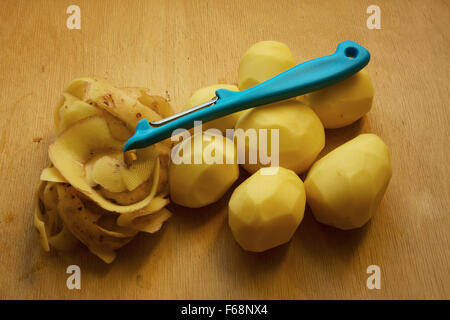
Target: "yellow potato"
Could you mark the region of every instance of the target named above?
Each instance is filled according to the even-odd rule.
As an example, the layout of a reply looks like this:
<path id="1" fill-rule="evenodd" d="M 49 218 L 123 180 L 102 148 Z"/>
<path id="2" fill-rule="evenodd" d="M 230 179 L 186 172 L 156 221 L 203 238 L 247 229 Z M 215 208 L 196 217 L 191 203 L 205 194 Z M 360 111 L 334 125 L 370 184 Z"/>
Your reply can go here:
<path id="1" fill-rule="evenodd" d="M 287 45 L 283 43 L 275 41 L 261 41 L 250 47 L 245 53 L 240 62 L 239 66 L 238 75 L 239 89 L 244 90 L 254 86 L 277 75 L 282 72 L 296 65 L 296 62 L 291 51 Z"/>
<path id="2" fill-rule="evenodd" d="M 371 109 L 374 92 L 371 79 L 367 71 L 364 69 L 351 77 L 334 85 L 308 94 L 305 100 L 308 105 L 315 111 L 321 120 L 325 128 L 339 128 L 350 124 L 356 121 L 366 114 Z"/>
<path id="3" fill-rule="evenodd" d="M 240 91 L 235 85 L 223 84 L 217 84 L 202 88 L 194 92 L 186 104 L 183 110 L 185 110 L 193 107 L 208 101 L 212 99 L 215 95 L 216 90 L 221 89 L 225 89 L 233 91 Z M 206 130 L 210 128 L 215 128 L 219 130 L 223 133 L 225 133 L 227 129 L 233 129 L 237 121 L 244 111 L 240 111 L 221 118 L 202 124 L 203 129 Z"/>
<path id="4" fill-rule="evenodd" d="M 293 171 L 280 167 L 274 175 L 267 175 L 261 174 L 261 170 L 254 174 L 235 189 L 229 202 L 229 224 L 235 239 L 244 250 L 256 252 L 261 252 L 283 244 L 290 240 L 303 218 L 305 205 L 305 189 L 302 181 Z"/>
<path id="5" fill-rule="evenodd" d="M 251 109 L 242 116 L 238 121 L 236 125 L 236 129 L 256 129 L 258 133 L 258 139 L 261 134 L 259 130 L 260 129 L 279 129 L 279 166 L 287 168 L 292 170 L 299 174 L 307 170 L 312 164 L 317 156 L 323 148 L 325 144 L 325 135 L 323 126 L 319 119 L 312 109 L 293 99 Z M 245 147 L 246 157 L 243 167 L 252 174 L 262 167 L 267 166 L 262 164 L 258 155 L 258 163 L 254 164 L 249 163 L 250 153 L 259 154 L 259 140 L 258 143 L 246 143 Z M 270 140 L 267 147 L 268 153 L 272 151 L 272 144 Z M 268 130 L 267 135 L 269 138 L 271 134 Z"/>
<path id="6" fill-rule="evenodd" d="M 315 163 L 308 174 L 305 183 L 307 201 L 315 217 L 319 222 L 345 230 L 361 227 L 370 220 L 376 211 L 388 185 L 392 174 L 392 170 L 388 148 L 382 140 L 374 134 L 362 134 L 340 146 Z"/>
<path id="7" fill-rule="evenodd" d="M 196 208 L 206 206 L 219 200 L 237 179 L 239 175 L 239 168 L 235 156 L 236 154 L 235 147 L 232 141 L 218 134 L 203 133 L 198 135 L 192 136 L 175 146 L 178 154 L 186 159 L 183 163 L 177 164 L 172 161 L 169 167 L 169 177 L 170 195 L 173 202 L 186 207 Z M 216 159 L 221 159 L 222 164 L 215 162 L 206 163 L 208 155 L 213 154 Z M 193 142 L 196 138 L 202 142 L 202 148 L 195 148 Z M 202 163 L 193 163 L 196 158 Z M 174 160 L 174 154 L 171 159 Z"/>

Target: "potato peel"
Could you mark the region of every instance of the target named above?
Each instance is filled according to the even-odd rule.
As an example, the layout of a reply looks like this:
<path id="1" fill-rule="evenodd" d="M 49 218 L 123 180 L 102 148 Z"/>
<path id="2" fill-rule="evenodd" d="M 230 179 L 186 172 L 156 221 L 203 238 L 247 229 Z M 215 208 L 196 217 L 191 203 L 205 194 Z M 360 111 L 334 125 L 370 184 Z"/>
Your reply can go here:
<path id="1" fill-rule="evenodd" d="M 171 212 L 165 208 L 164 208 L 155 213 L 149 215 L 145 215 L 137 218 L 133 220 L 130 226 L 133 229 L 148 233 L 155 233 L 160 230 L 164 222 L 172 216 Z"/>
<path id="2" fill-rule="evenodd" d="M 151 193 L 141 201 L 125 206 L 118 205 L 107 200 L 98 193 L 87 181 L 83 164 L 87 162 L 89 158 L 95 155 L 95 146 L 99 146 L 99 149 L 103 152 L 117 153 L 120 149 L 121 145 L 109 135 L 109 131 L 103 119 L 96 117 L 92 117 L 79 122 L 63 133 L 49 148 L 49 156 L 54 166 L 58 169 L 62 176 L 76 188 L 103 208 L 109 211 L 120 213 L 135 211 L 144 208 L 152 199 L 155 193 Z M 159 161 L 156 161 L 154 172 L 154 176 L 159 178 Z"/>
<path id="3" fill-rule="evenodd" d="M 59 197 L 58 210 L 61 218 L 72 234 L 84 244 L 87 246 L 90 251 L 102 258 L 103 255 L 114 256 L 114 251 L 131 241 L 134 235 L 130 233 L 123 233 L 106 230 L 96 224 L 101 216 L 87 209 L 85 205 L 77 195 L 75 189 L 68 185 L 61 184 L 57 186 L 57 192 Z"/>
<path id="4" fill-rule="evenodd" d="M 60 183 L 67 183 L 67 181 L 59 172 L 56 168 L 52 167 L 47 167 L 49 168 L 45 168 L 41 173 L 40 178 L 41 181 L 55 182 Z"/>
<path id="5" fill-rule="evenodd" d="M 139 120 L 146 118 L 151 121 L 158 120 L 162 118 L 158 113 L 142 104 L 140 101 L 127 94 L 122 90 L 113 86 L 107 81 L 95 78 L 79 78 L 72 81 L 65 91 L 66 92 L 88 103 L 92 103 L 103 109 L 122 121 L 127 125 L 129 129 L 134 130 Z"/>
<path id="6" fill-rule="evenodd" d="M 169 202 L 169 200 L 163 196 L 158 196 L 153 199 L 146 207 L 140 210 L 133 212 L 125 213 L 120 215 L 117 220 L 117 225 L 126 227 L 127 226 L 133 227 L 133 221 L 141 217 L 150 215 L 155 213 L 163 209 Z"/>
<path id="7" fill-rule="evenodd" d="M 42 209 L 43 206 L 41 198 L 44 190 L 48 187 L 48 181 L 41 181 L 38 188 L 36 192 L 35 199 L 36 203 L 34 219 L 34 225 L 38 231 L 40 238 L 41 244 L 45 251 L 50 251 L 50 245 L 56 249 L 60 251 L 67 251 L 72 249 L 78 244 L 78 240 L 70 233 L 65 225 L 63 226 L 61 230 L 57 232 L 53 232 L 49 230 L 49 225 L 44 217 Z M 51 212 L 45 212 L 45 215 L 51 214 L 53 212 L 53 214 L 58 213 L 55 211 Z"/>
<path id="8" fill-rule="evenodd" d="M 125 154 L 122 150 L 125 141 L 130 137 L 138 121 L 145 117 L 150 121 L 158 120 L 173 113 L 169 103 L 161 97 L 150 95 L 146 88 L 129 88 L 119 89 L 103 79 L 85 77 L 73 80 L 63 92 L 63 96 L 54 111 L 54 122 L 58 136 L 49 148 L 50 166 L 42 171 L 36 194 L 34 224 L 39 233 L 42 247 L 47 251 L 52 247 L 58 250 L 69 250 L 81 242 L 94 254 L 107 263 L 111 263 L 116 257 L 116 251 L 134 238 L 139 231 L 151 233 L 158 231 L 171 214 L 165 207 L 169 202 L 167 195 L 167 173 L 171 142 L 167 140 L 150 147 Z"/>

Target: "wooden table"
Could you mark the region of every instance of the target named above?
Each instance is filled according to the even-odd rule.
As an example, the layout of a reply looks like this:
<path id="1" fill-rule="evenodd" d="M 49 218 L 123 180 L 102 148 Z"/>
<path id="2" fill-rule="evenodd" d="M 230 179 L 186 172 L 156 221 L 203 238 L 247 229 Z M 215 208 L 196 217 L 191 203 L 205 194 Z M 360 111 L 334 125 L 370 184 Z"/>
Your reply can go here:
<path id="1" fill-rule="evenodd" d="M 370 299 L 393 298 L 450 298 L 449 149 L 450 9 L 448 1 L 375 1 L 381 9 L 381 30 L 371 30 L 366 27 L 366 9 L 373 1 L 134 1 L 23 1 L 5 0 L 0 3 L 0 183 L 0 298 L 82 298 L 219 299 L 235 298 L 267 299 L 354 298 Z M 349 127 L 327 132 L 327 151 L 361 132 L 375 132 L 390 146 L 393 165 L 393 178 L 376 216 L 362 229 L 344 232 L 317 223 L 307 209 L 304 220 L 290 243 L 262 254 L 245 253 L 235 242 L 227 225 L 226 198 L 202 210 L 188 210 L 173 206 L 174 216 L 157 235 L 141 235 L 120 251 L 118 259 L 108 266 L 82 248 L 70 254 L 43 251 L 33 228 L 33 195 L 41 170 L 48 163 L 47 148 L 54 138 L 52 111 L 64 87 L 75 77 L 89 75 L 104 77 L 119 86 L 146 86 L 154 93 L 167 97 L 178 110 L 193 91 L 200 87 L 220 82 L 236 83 L 239 58 L 249 46 L 260 40 L 278 40 L 288 44 L 299 62 L 333 52 L 338 41 L 353 39 L 371 50 L 372 58 L 368 69 L 373 79 L 376 94 L 372 111 L 364 119 Z M 81 30 L 66 29 L 66 9 L 72 3 L 81 7 Z M 66 268 L 72 264 L 80 265 L 82 274 L 81 290 L 68 290 Z M 368 265 L 378 265 L 381 269 L 381 290 L 369 290 L 366 286 Z"/>

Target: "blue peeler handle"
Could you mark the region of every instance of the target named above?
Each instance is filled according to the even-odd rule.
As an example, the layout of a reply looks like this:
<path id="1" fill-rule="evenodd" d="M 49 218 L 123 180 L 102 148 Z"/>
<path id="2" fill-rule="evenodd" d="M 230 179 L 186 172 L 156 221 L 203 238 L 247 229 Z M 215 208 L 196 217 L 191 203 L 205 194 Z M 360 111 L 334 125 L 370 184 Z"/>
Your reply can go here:
<path id="1" fill-rule="evenodd" d="M 318 90 L 336 83 L 345 79 L 356 73 L 368 64 L 370 57 L 369 51 L 354 41 L 343 41 L 338 46 L 336 52 L 330 55 L 314 59 L 297 65 L 268 80 L 246 90 L 242 91 L 233 91 L 222 89 L 216 90 L 217 101 L 212 105 L 171 121 L 159 127 L 151 127 L 147 119 L 140 120 L 133 135 L 125 144 L 124 151 L 139 148 L 143 148 L 171 137 L 173 131 L 180 128 L 189 129 L 194 126 L 194 121 L 201 121 L 206 122 L 243 110 L 287 99 Z"/>

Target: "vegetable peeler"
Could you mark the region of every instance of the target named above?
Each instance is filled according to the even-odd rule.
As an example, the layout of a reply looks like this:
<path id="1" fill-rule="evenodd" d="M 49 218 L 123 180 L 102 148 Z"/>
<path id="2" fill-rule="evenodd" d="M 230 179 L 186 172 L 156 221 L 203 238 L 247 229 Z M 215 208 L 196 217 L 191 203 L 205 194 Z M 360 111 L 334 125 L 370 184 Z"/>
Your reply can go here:
<path id="1" fill-rule="evenodd" d="M 171 137 L 173 131 L 180 128 L 189 129 L 194 126 L 194 121 L 200 121 L 207 122 L 243 110 L 287 99 L 318 90 L 336 83 L 345 79 L 356 73 L 368 64 L 370 57 L 369 51 L 357 43 L 349 40 L 340 43 L 333 54 L 301 63 L 285 71 L 274 77 L 246 90 L 240 91 L 233 91 L 222 89 L 216 90 L 216 96 L 211 100 L 199 105 L 161 120 L 150 122 L 144 118 L 138 122 L 135 133 L 125 144 L 123 151 L 146 147 Z"/>

